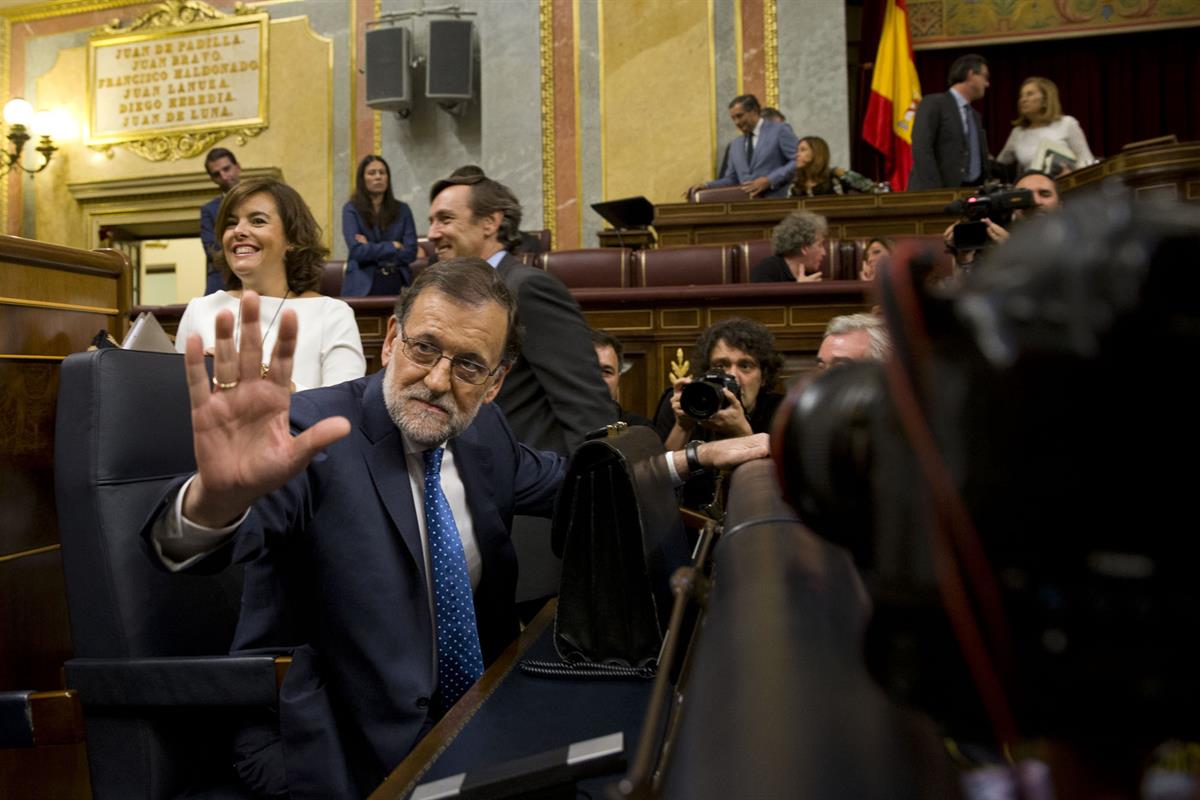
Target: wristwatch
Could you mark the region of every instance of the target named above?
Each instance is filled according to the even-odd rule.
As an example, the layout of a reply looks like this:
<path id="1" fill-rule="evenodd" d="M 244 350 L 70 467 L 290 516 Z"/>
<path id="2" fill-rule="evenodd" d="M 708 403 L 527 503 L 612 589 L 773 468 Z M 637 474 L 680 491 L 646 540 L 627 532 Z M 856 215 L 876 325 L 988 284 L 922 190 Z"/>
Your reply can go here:
<path id="1" fill-rule="evenodd" d="M 703 442 L 699 440 L 690 440 L 685 446 L 685 453 L 689 473 L 693 475 L 702 473 L 706 470 L 700 461 L 698 454 L 698 448 Z"/>

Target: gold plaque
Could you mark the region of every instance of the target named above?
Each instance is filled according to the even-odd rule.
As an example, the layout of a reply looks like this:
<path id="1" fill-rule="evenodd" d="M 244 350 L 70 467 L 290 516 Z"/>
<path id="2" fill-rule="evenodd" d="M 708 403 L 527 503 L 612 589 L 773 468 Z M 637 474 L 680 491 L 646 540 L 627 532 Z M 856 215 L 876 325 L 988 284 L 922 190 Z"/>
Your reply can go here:
<path id="1" fill-rule="evenodd" d="M 264 13 L 225 15 L 194 0 L 171 0 L 134 21 L 126 31 L 109 25 L 88 41 L 88 147 L 104 151 L 121 144 L 149 161 L 195 156 L 223 137 L 237 135 L 241 141 L 262 131 L 268 123 L 268 15 Z"/>

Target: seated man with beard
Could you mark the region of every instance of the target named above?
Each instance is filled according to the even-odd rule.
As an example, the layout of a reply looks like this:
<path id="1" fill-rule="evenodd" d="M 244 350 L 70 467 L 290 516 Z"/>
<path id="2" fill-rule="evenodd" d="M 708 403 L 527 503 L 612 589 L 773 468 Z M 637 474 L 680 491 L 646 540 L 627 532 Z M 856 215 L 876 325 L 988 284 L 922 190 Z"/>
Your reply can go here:
<path id="1" fill-rule="evenodd" d="M 549 516 L 564 469 L 565 458 L 519 444 L 493 401 L 520 346 L 515 303 L 499 274 L 481 259 L 459 258 L 425 269 L 398 302 L 380 354 L 386 370 L 355 381 L 290 396 L 288 389 L 297 333 L 296 314 L 285 310 L 268 372 L 263 374 L 258 297 L 247 291 L 240 310 L 242 352 L 233 345 L 233 314 L 220 312 L 211 383 L 197 335 L 187 342 L 186 359 L 198 474 L 170 486 L 145 534 L 167 570 L 213 571 L 234 561 L 246 564 L 241 611 L 232 649 L 236 653 L 291 653 L 293 661 L 279 692 L 278 715 L 268 712 L 246 724 L 235 739 L 233 762 L 244 783 L 260 796 L 363 797 L 375 788 L 443 714 L 467 691 L 519 630 L 514 601 L 516 562 L 509 534 L 514 513 Z M 766 455 L 766 436 L 713 444 L 698 451 L 705 466 L 725 466 Z M 667 454 L 680 476 L 689 474 L 685 452 Z"/>

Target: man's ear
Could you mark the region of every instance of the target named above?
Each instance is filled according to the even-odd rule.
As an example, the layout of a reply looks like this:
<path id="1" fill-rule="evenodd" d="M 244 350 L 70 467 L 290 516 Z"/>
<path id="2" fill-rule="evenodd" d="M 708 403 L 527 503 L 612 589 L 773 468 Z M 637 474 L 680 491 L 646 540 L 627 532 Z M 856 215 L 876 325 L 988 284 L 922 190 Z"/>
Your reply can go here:
<path id="1" fill-rule="evenodd" d="M 499 211 L 483 217 L 483 229 L 486 236 L 490 237 L 496 234 L 503 220 L 503 212 Z"/>
<path id="2" fill-rule="evenodd" d="M 384 341 L 381 348 L 380 358 L 382 366 L 386 367 L 393 356 L 393 352 L 395 345 L 398 340 L 399 328 L 399 324 L 396 316 L 393 315 L 389 317 Z"/>
<path id="3" fill-rule="evenodd" d="M 483 403 L 491 403 L 502 387 L 505 378 L 511 368 L 512 363 L 510 362 L 503 365 L 492 378 L 492 382 L 485 394 L 482 400 Z"/>

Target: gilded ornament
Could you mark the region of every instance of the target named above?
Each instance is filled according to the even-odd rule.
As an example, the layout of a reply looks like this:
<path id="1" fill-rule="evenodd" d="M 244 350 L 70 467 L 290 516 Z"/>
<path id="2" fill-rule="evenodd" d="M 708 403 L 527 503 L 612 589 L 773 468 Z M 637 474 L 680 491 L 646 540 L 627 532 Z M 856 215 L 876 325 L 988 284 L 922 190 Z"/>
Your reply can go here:
<path id="1" fill-rule="evenodd" d="M 677 381 L 690 376 L 690 361 L 686 360 L 684 356 L 684 352 L 682 348 L 677 348 L 675 358 L 671 363 L 671 369 L 669 375 L 669 380 L 672 385 Z"/>

